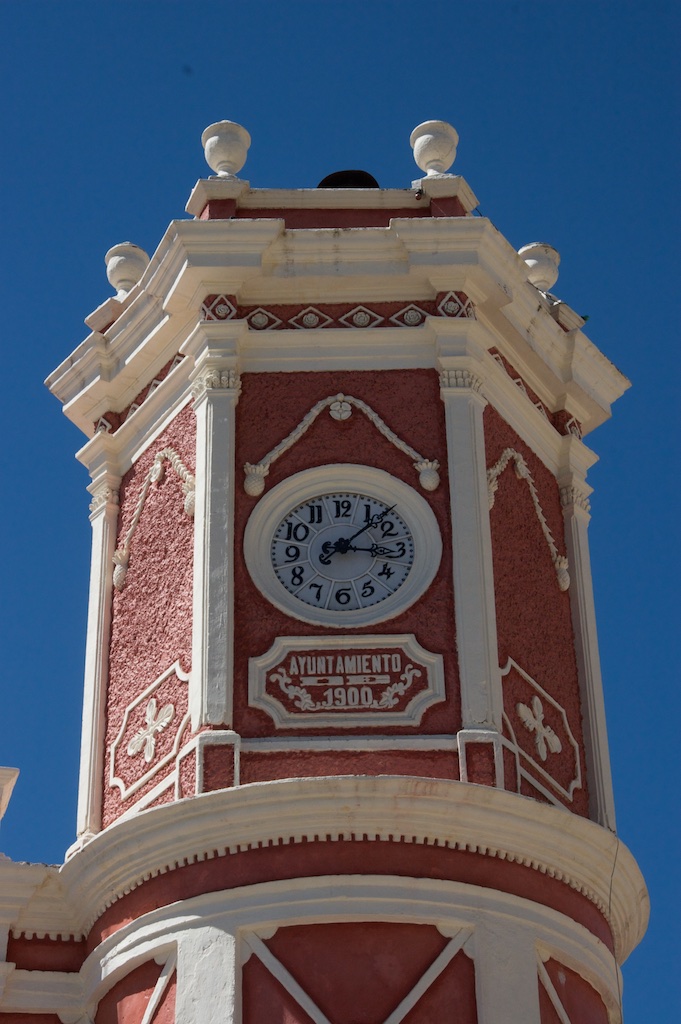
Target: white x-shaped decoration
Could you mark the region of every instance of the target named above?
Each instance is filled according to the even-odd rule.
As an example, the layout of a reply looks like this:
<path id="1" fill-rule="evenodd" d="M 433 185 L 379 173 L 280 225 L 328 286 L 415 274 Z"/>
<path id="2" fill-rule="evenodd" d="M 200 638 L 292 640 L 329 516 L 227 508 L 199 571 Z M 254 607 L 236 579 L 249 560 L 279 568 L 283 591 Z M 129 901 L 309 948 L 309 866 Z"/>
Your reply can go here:
<path id="1" fill-rule="evenodd" d="M 401 1024 L 409 1011 L 416 1005 L 423 995 L 461 949 L 471 933 L 471 929 L 463 928 L 454 935 L 412 989 L 386 1019 L 382 1024 Z M 312 1020 L 317 1024 L 332 1024 L 291 974 L 256 934 L 250 934 L 247 938 L 248 945 L 267 969 L 282 985 Z"/>

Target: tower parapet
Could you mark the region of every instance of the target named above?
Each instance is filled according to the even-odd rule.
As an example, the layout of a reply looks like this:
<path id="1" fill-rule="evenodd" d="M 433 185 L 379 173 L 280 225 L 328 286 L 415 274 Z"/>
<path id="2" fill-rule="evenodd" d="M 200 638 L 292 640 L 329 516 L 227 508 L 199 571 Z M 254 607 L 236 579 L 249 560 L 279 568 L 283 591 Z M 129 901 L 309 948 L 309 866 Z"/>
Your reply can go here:
<path id="1" fill-rule="evenodd" d="M 244 128 L 223 120 L 203 132 L 207 160 L 217 176 L 198 181 L 186 207 L 192 219 L 173 221 L 151 258 L 129 242 L 107 252 L 107 274 L 117 293 L 86 319 L 92 332 L 46 382 L 88 440 L 77 456 L 91 473 L 92 554 L 77 838 L 59 870 L 0 863 L 26 893 L 12 907 L 3 1013 L 52 1013 L 69 1020 L 194 1024 L 214 1019 L 328 1021 L 432 1021 L 454 1004 L 464 1023 L 619 1020 L 619 967 L 645 931 L 648 895 L 635 862 L 616 836 L 588 548 L 590 450 L 584 441 L 630 384 L 581 331 L 585 321 L 552 294 L 560 256 L 544 242 L 516 251 L 476 209 L 478 200 L 462 177 L 449 173 L 459 135 L 443 122 L 425 122 L 412 132 L 415 160 L 425 174 L 408 189 L 378 189 L 352 171 L 335 187 L 300 190 L 256 189 L 238 178 L 251 140 Z M 41 971 L 41 995 L 29 995 L 27 971 Z"/>

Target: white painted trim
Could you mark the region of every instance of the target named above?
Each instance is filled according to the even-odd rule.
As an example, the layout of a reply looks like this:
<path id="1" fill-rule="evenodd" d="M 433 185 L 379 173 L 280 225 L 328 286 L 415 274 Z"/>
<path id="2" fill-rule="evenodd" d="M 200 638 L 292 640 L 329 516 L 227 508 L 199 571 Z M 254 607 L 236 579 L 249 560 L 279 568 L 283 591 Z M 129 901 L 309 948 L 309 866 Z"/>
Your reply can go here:
<path id="1" fill-rule="evenodd" d="M 206 746 L 218 746 L 231 747 L 233 751 L 234 786 L 238 786 L 240 782 L 240 762 L 241 738 L 239 734 L 231 730 L 213 730 L 201 733 L 191 742 L 196 744 L 196 793 L 204 793 L 204 751 Z"/>
<path id="2" fill-rule="evenodd" d="M 424 973 L 414 987 L 404 998 L 386 1020 L 384 1024 L 400 1024 L 426 991 L 440 975 L 460 950 L 472 932 L 472 928 L 459 930 Z"/>
<path id="3" fill-rule="evenodd" d="M 171 750 L 162 758 L 150 765 L 149 769 L 140 776 L 129 787 L 117 774 L 117 753 L 127 727 L 130 715 L 136 707 L 150 698 L 153 694 L 173 674 L 180 683 L 188 683 L 190 676 L 182 670 L 179 661 L 176 661 L 140 693 L 126 706 L 119 730 L 111 745 L 110 756 L 109 787 L 118 787 L 121 801 L 125 800 L 143 786 L 156 774 L 177 757 L 180 747 L 182 735 L 189 721 L 189 716 L 185 714 L 175 726 L 175 738 Z"/>
<path id="4" fill-rule="evenodd" d="M 323 736 L 314 738 L 281 736 L 241 739 L 240 748 L 243 753 L 250 752 L 290 752 L 303 750 L 316 751 L 341 751 L 348 750 L 357 751 L 388 750 L 446 751 L 457 753 L 457 735 L 430 735 L 410 736 L 394 735 L 380 736 L 370 735 L 360 736 L 351 736 Z"/>
<path id="5" fill-rule="evenodd" d="M 11 767 L 0 767 L 0 820 L 4 816 L 11 797 L 13 789 L 19 774 L 19 769 Z"/>
<path id="6" fill-rule="evenodd" d="M 512 668 L 526 681 L 530 688 L 538 693 L 545 702 L 551 705 L 561 720 L 574 757 L 574 774 L 568 789 L 563 788 L 557 781 L 537 760 L 530 755 L 516 742 L 519 757 L 528 761 L 532 766 L 554 789 L 568 800 L 572 801 L 575 790 L 582 787 L 580 748 L 571 730 L 567 713 L 563 706 L 511 658 L 509 657 L 501 672 L 502 677 L 507 678 Z M 509 727 L 515 740 L 515 731 L 509 717 Z M 536 780 L 530 776 L 529 781 L 536 786 Z"/>
<path id="7" fill-rule="evenodd" d="M 119 509 L 118 500 L 119 476 L 109 470 L 96 477 L 90 488 L 93 495 L 93 509 L 90 519 L 92 526 L 92 545 L 85 658 L 84 701 L 83 705 L 77 819 L 76 827 L 79 841 L 99 831 L 101 824 L 106 725 L 105 718 L 111 620 L 113 561 Z"/>
<path id="8" fill-rule="evenodd" d="M 567 500 L 563 502 L 566 544 L 573 580 L 570 597 L 582 713 L 588 790 L 591 816 L 602 825 L 614 832 L 616 828 L 615 812 L 599 651 L 588 537 L 589 512 L 584 508 L 587 488 L 577 480 L 566 486 L 576 489 L 569 491 L 567 497 L 577 498 L 581 494 L 582 504 L 577 500 Z M 562 498 L 567 494 L 564 486 L 561 491 Z"/>
<path id="9" fill-rule="evenodd" d="M 648 898 L 641 874 L 631 854 L 610 832 L 577 815 L 500 790 L 453 781 L 402 777 L 350 777 L 285 780 L 247 785 L 161 806 L 113 824 L 84 846 L 59 871 L 67 903 L 79 917 L 79 927 L 84 931 L 122 892 L 130 890 L 147 878 L 186 862 L 279 841 L 287 842 L 302 838 L 369 836 L 386 842 L 407 832 L 406 841 L 436 843 L 518 862 L 567 883 L 608 914 L 620 957 L 624 958 L 640 939 L 647 924 Z M 31 929 L 30 915 L 26 915 L 25 928 Z"/>
<path id="10" fill-rule="evenodd" d="M 232 717 L 234 574 L 234 492 L 236 485 L 234 458 L 235 444 L 235 412 L 240 390 L 237 362 L 239 339 L 247 329 L 243 322 L 227 323 L 221 344 L 214 344 L 199 325 L 185 345 L 189 357 L 194 359 L 192 378 L 194 384 L 196 421 L 196 484 L 194 545 L 192 670 L 190 684 L 190 709 L 193 732 L 207 724 L 230 726 Z"/>
<path id="11" fill-rule="evenodd" d="M 248 958 L 237 954 L 237 943 L 250 946 L 280 981 L 285 971 L 261 941 L 283 926 L 359 921 L 432 924 L 452 940 L 417 985 L 416 997 L 434 980 L 432 976 L 466 944 L 466 953 L 475 960 L 478 1007 L 481 1024 L 523 1024 L 540 1019 L 537 956 L 556 958 L 578 973 L 599 992 L 609 1009 L 617 1007 L 617 970 L 609 950 L 583 926 L 540 904 L 522 898 L 465 883 L 394 876 L 332 876 L 308 877 L 295 886 L 289 879 L 205 894 L 151 911 L 109 936 L 89 955 L 81 971 L 86 1003 L 90 1007 L 118 980 L 140 963 L 154 956 L 168 957 L 167 949 L 178 948 L 177 1024 L 202 1024 L 212 1019 L 207 1012 L 215 1009 L 216 990 L 206 971 L 217 971 L 221 979 L 222 1021 L 241 1019 L 233 1000 L 239 991 L 239 964 Z M 301 986 L 287 984 L 283 982 L 310 1014 Z"/>
<path id="12" fill-rule="evenodd" d="M 460 340 L 466 345 L 465 339 L 453 339 L 447 339 L 449 352 L 440 356 L 442 375 L 441 396 L 445 407 L 452 532 L 454 596 L 457 647 L 461 688 L 463 729 L 489 728 L 501 730 L 502 698 L 498 662 L 492 548 L 487 487 L 483 414 L 486 402 L 477 391 L 480 385 L 477 361 L 455 354 Z M 467 382 L 468 386 L 449 386 L 455 379 Z M 503 772 L 496 784 L 503 784 Z M 454 377 L 458 372 L 469 377 Z"/>
<path id="13" fill-rule="evenodd" d="M 8 972 L 5 985 L 0 998 L 0 1012 L 21 1014 L 54 1013 L 66 1016 L 71 1014 L 71 1020 L 77 1020 L 84 1008 L 83 991 L 83 981 L 78 973 L 14 969 Z"/>
<path id="14" fill-rule="evenodd" d="M 422 596 L 438 570 L 442 551 L 442 542 L 437 521 L 427 501 L 412 488 L 397 478 L 375 467 L 350 464 L 336 464 L 312 468 L 293 474 L 264 495 L 252 511 L 244 535 L 244 554 L 248 570 L 257 588 L 278 608 L 290 616 L 308 622 L 340 628 L 349 628 L 381 622 L 403 612 Z M 294 507 L 319 495 L 331 491 L 359 492 L 374 497 L 387 505 L 397 504 L 397 510 L 411 530 L 414 544 L 414 560 L 410 572 L 399 589 L 376 605 L 340 613 L 331 609 L 316 609 L 298 600 L 285 589 L 275 574 L 270 557 L 272 535 L 286 514 Z"/>
<path id="15" fill-rule="evenodd" d="M 211 923 L 201 927 L 195 927 L 188 921 L 187 926 L 179 929 L 176 940 L 178 953 L 175 1013 L 175 1024 L 238 1024 L 236 1001 L 237 969 L 238 963 L 236 936 Z"/>
<path id="16" fill-rule="evenodd" d="M 394 724 L 418 726 L 429 707 L 446 699 L 443 657 L 424 649 L 413 634 L 371 635 L 353 636 L 351 643 L 346 636 L 326 637 L 305 636 L 297 637 L 276 637 L 268 652 L 257 658 L 249 658 L 248 683 L 248 700 L 250 706 L 259 708 L 269 714 L 278 728 L 317 728 L 328 727 L 341 728 L 376 727 Z M 291 712 L 274 696 L 266 691 L 267 676 L 271 669 L 280 664 L 288 654 L 310 650 L 342 654 L 350 650 L 375 650 L 379 648 L 391 650 L 404 655 L 407 661 L 405 673 L 412 658 L 420 667 L 415 675 L 421 676 L 421 668 L 426 668 L 427 686 L 410 699 L 402 709 L 397 711 L 385 711 L 375 710 L 326 713 L 322 711 L 306 712 L 301 711 Z"/>
<path id="17" fill-rule="evenodd" d="M 469 744 L 491 744 L 494 758 L 495 776 L 495 785 L 499 788 L 504 788 L 504 773 L 502 739 L 500 733 L 493 729 L 463 729 L 458 732 L 456 738 L 459 761 L 460 782 L 476 781 L 468 778 L 466 746 Z"/>
<path id="18" fill-rule="evenodd" d="M 316 1005 L 296 980 L 255 933 L 250 933 L 245 940 L 261 962 L 283 987 L 294 999 L 315 1024 L 332 1024 L 329 1020 Z"/>
<path id="19" fill-rule="evenodd" d="M 566 1012 L 544 965 L 540 957 L 538 958 L 537 965 L 539 980 L 544 987 L 549 997 L 551 1003 L 560 1021 L 560 1024 L 572 1024 Z"/>
<path id="20" fill-rule="evenodd" d="M 207 221 L 172 221 L 131 300 L 105 334 L 92 333 L 48 379 L 47 385 L 64 404 L 66 413 L 87 433 L 106 408 L 124 408 L 134 397 L 134 381 L 151 380 L 166 358 L 171 358 L 197 319 L 200 305 L 206 294 L 227 292 L 246 302 L 257 293 L 256 304 L 276 300 L 294 276 L 303 302 L 348 301 L 369 302 L 377 295 L 414 301 L 429 287 L 435 291 L 464 290 L 511 341 L 517 352 L 513 362 L 523 377 L 534 369 L 553 395 L 552 408 L 564 396 L 572 411 L 590 430 L 609 415 L 609 404 L 625 390 L 629 383 L 578 329 L 566 335 L 543 306 L 538 310 L 536 289 L 527 281 L 527 269 L 521 258 L 485 218 L 462 217 L 454 218 L 396 218 L 385 228 L 329 229 L 300 229 L 284 232 L 283 220 L 234 219 Z M 357 289 L 358 275 L 364 278 L 360 294 Z"/>
<path id="21" fill-rule="evenodd" d="M 163 967 L 145 1010 L 144 1015 L 140 1024 L 152 1024 L 153 1019 L 177 965 L 177 953 L 174 949 L 169 955 Z"/>
<path id="22" fill-rule="evenodd" d="M 517 919 L 505 925 L 496 918 L 481 917 L 475 930 L 472 946 L 475 966 L 476 1003 L 478 1024 L 496 1024 L 516 1022 L 520 1024 L 541 1024 L 535 943 L 537 931 L 536 924 Z"/>

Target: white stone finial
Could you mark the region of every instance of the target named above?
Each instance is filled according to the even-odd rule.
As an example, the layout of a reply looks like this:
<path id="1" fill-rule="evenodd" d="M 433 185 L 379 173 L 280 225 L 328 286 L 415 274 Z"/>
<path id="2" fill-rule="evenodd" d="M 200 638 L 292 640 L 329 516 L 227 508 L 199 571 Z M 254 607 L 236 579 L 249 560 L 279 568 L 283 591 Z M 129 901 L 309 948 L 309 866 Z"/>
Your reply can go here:
<path id="1" fill-rule="evenodd" d="M 539 289 L 544 292 L 550 291 L 558 277 L 558 267 L 560 263 L 560 255 L 555 248 L 546 243 L 535 242 L 524 246 L 517 251 L 528 267 L 528 280 Z"/>
<path id="2" fill-rule="evenodd" d="M 446 173 L 454 162 L 459 138 L 458 134 L 451 124 L 443 121 L 432 120 L 421 123 L 412 132 L 410 138 L 410 144 L 414 152 L 414 158 L 417 166 L 429 176 Z"/>
<path id="3" fill-rule="evenodd" d="M 124 299 L 128 293 L 140 280 L 150 260 L 148 254 L 140 247 L 130 242 L 122 242 L 109 249 L 105 256 L 107 278 L 112 286 L 116 291 L 118 300 Z"/>
<path id="4" fill-rule="evenodd" d="M 237 123 L 227 120 L 223 120 L 210 125 L 203 131 L 201 138 L 206 161 L 219 177 L 228 178 L 234 178 L 244 165 L 251 142 L 251 137 L 247 130 Z"/>

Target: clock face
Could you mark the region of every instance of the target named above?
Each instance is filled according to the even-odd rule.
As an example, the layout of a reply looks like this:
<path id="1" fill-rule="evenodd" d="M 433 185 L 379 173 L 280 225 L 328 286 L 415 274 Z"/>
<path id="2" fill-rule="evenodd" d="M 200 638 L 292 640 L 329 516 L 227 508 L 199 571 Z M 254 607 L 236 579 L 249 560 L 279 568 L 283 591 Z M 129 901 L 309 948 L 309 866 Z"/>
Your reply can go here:
<path id="1" fill-rule="evenodd" d="M 295 474 L 264 495 L 252 512 L 244 538 L 244 555 L 252 579 L 269 601 L 288 614 L 313 623 L 346 628 L 380 621 L 398 614 L 419 598 L 435 575 L 441 558 L 441 541 L 437 522 L 427 502 L 411 487 L 379 469 L 345 464 L 315 468 Z"/>
<path id="2" fill-rule="evenodd" d="M 400 514 L 396 504 L 392 506 L 370 495 L 348 491 L 320 494 L 300 504 L 285 515 L 274 532 L 271 545 L 270 556 L 275 575 L 287 592 L 313 609 L 330 610 L 340 615 L 376 605 L 393 595 L 407 579 L 414 563 L 414 542 L 410 528 Z"/>

